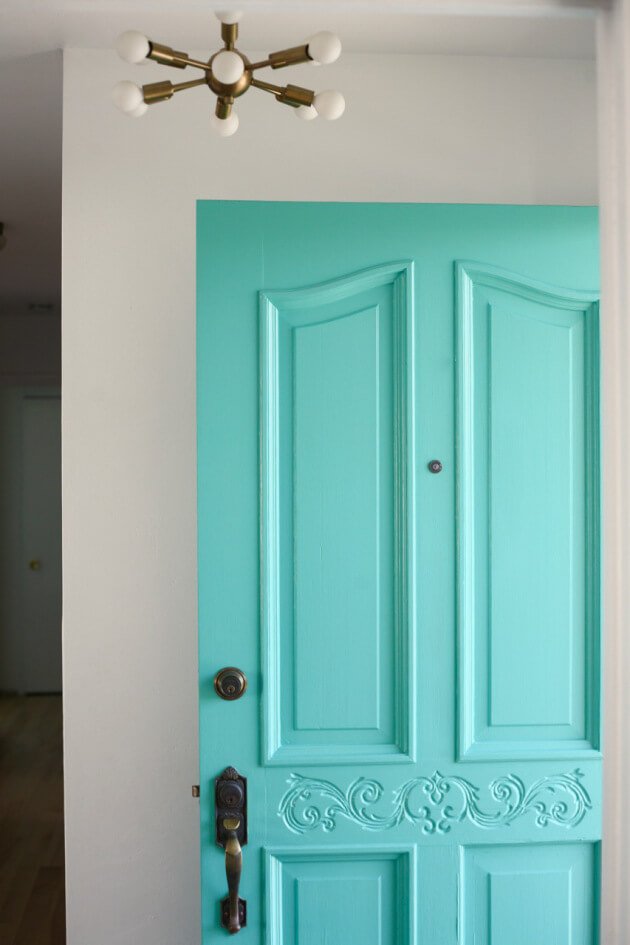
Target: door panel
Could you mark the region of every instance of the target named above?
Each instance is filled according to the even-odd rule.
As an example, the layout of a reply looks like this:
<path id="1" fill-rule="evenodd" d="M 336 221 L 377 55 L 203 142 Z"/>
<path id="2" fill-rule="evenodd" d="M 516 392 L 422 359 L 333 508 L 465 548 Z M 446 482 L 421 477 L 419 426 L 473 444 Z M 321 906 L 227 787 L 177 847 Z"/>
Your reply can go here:
<path id="1" fill-rule="evenodd" d="M 458 441 L 460 448 L 458 494 L 460 629 L 462 688 L 460 725 L 462 758 L 569 752 L 597 747 L 597 721 L 592 695 L 597 685 L 598 664 L 591 656 L 599 642 L 598 571 L 599 543 L 598 502 L 599 456 L 597 440 L 598 306 L 588 294 L 541 286 L 485 266 L 458 264 Z"/>
<path id="2" fill-rule="evenodd" d="M 413 554 L 406 517 L 412 502 L 408 420 L 412 370 L 407 364 L 411 326 L 408 303 L 414 267 L 404 263 L 393 266 L 375 267 L 312 289 L 262 295 L 262 445 L 263 641 L 268 688 L 265 703 L 268 762 L 273 764 L 384 761 L 409 761 L 411 665 L 407 655 L 412 644 L 413 624 L 407 595 L 408 569 L 413 580 Z M 342 686 L 338 672 L 330 672 L 331 662 L 344 665 Z"/>
<path id="3" fill-rule="evenodd" d="M 532 942 L 594 943 L 601 788 L 599 742 L 599 508 L 597 286 L 597 212 L 584 208 L 202 202 L 198 210 L 198 378 L 201 802 L 204 945 L 223 940 L 218 903 L 227 893 L 223 851 L 215 843 L 214 779 L 230 765 L 248 779 L 248 842 L 244 849 L 240 895 L 247 900 L 247 926 L 238 933 L 243 945 L 457 945 L 519 945 Z M 250 681 L 244 697 L 232 703 L 217 698 L 211 681 L 225 665 L 241 667 Z"/>
<path id="4" fill-rule="evenodd" d="M 590 907 L 594 876 L 594 849 L 592 844 L 568 844 L 563 845 L 549 844 L 533 846 L 484 846 L 463 848 L 461 859 L 462 910 L 464 918 L 464 945 L 475 945 L 479 941 L 491 945 L 572 945 L 577 942 L 593 942 L 594 916 Z"/>
<path id="5" fill-rule="evenodd" d="M 317 852 L 310 850 L 268 850 L 267 857 L 268 903 L 267 914 L 270 945 L 346 945 L 350 935 L 365 942 L 374 942 L 380 945 L 407 945 L 412 939 L 413 932 L 411 904 L 415 894 L 414 849 L 400 850 L 353 847 Z"/>

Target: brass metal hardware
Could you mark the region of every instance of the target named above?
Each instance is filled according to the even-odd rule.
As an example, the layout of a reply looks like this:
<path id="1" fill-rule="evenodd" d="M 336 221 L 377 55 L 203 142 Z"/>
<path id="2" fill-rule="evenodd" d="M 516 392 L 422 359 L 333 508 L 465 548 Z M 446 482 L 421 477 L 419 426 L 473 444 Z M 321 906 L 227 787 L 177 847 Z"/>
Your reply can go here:
<path id="1" fill-rule="evenodd" d="M 223 926 L 232 934 L 239 932 L 246 923 L 245 908 L 244 901 L 239 898 L 239 888 L 242 871 L 242 849 L 238 839 L 237 831 L 240 824 L 240 818 L 225 818 L 223 825 L 227 835 L 227 840 L 225 846 L 225 864 L 228 887 L 228 895 L 222 902 L 221 918 Z"/>
<path id="2" fill-rule="evenodd" d="M 41 561 L 38 559 L 33 559 L 29 561 L 29 569 L 33 571 L 37 571 L 41 570 Z"/>
<path id="3" fill-rule="evenodd" d="M 188 58 L 186 53 L 175 50 L 167 46 L 150 41 L 150 50 L 147 58 L 151 59 L 161 64 L 179 68 L 186 68 Z"/>
<path id="4" fill-rule="evenodd" d="M 233 50 L 238 37 L 238 23 L 225 23 L 221 22 L 221 36 L 227 50 Z"/>
<path id="5" fill-rule="evenodd" d="M 276 99 L 281 102 L 296 108 L 302 106 L 308 107 L 313 104 L 315 93 L 311 90 L 289 84 L 285 87 L 278 86 L 260 79 L 252 78 L 251 85 L 275 95 Z"/>
<path id="6" fill-rule="evenodd" d="M 192 785 L 191 793 L 193 798 L 199 798 L 200 796 L 200 785 Z"/>
<path id="7" fill-rule="evenodd" d="M 294 107 L 298 107 L 303 106 L 308 107 L 313 104 L 315 93 L 311 90 L 293 85 L 289 84 L 284 89 L 282 93 L 279 97 L 279 101 L 290 105 Z"/>
<path id="8" fill-rule="evenodd" d="M 232 110 L 233 100 L 227 98 L 217 97 L 217 101 L 215 109 L 215 113 L 218 118 L 223 119 L 228 118 Z"/>
<path id="9" fill-rule="evenodd" d="M 298 116 L 311 119 L 318 114 L 333 121 L 343 113 L 345 103 L 342 94 L 331 90 L 317 97 L 312 90 L 289 84 L 283 87 L 253 79 L 258 70 L 265 68 L 277 69 L 308 62 L 331 63 L 338 57 L 341 47 L 339 39 L 326 31 L 316 34 L 306 43 L 269 53 L 265 59 L 252 63 L 237 47 L 239 28 L 238 22 L 223 22 L 234 18 L 220 11 L 216 13 L 221 21 L 221 38 L 224 45 L 205 60 L 194 59 L 188 53 L 150 39 L 133 30 L 121 35 L 118 46 L 121 57 L 129 62 L 138 62 L 145 57 L 159 64 L 180 69 L 191 67 L 202 71 L 205 77 L 195 82 L 175 84 L 168 82 L 150 83 L 142 87 L 143 99 L 139 100 L 138 87 L 127 81 L 117 84 L 113 100 L 121 110 L 137 118 L 146 112 L 145 106 L 169 100 L 175 92 L 205 84 L 217 98 L 216 109 L 211 124 L 223 138 L 232 135 L 238 128 L 238 115 L 233 110 L 234 101 L 252 86 L 272 93 L 277 101 L 298 110 Z"/>
<path id="10" fill-rule="evenodd" d="M 214 682 L 214 687 L 217 694 L 224 700 L 231 701 L 241 698 L 247 688 L 247 679 L 243 671 L 235 667 L 225 667 L 216 674 Z"/>
<path id="11" fill-rule="evenodd" d="M 286 66 L 312 61 L 308 51 L 308 45 L 301 45 L 269 54 L 267 62 L 273 69 L 282 68 Z"/>
<path id="12" fill-rule="evenodd" d="M 430 472 L 436 474 L 441 472 L 443 468 L 442 463 L 438 460 L 433 460 L 428 463 L 428 468 Z"/>
<path id="13" fill-rule="evenodd" d="M 143 98 L 145 103 L 150 104 L 169 100 L 177 92 L 190 88 L 206 84 L 206 78 L 200 79 L 174 84 L 168 80 L 149 84 L 142 86 Z"/>
<path id="14" fill-rule="evenodd" d="M 225 849 L 225 865 L 228 888 L 228 896 L 221 901 L 221 925 L 232 934 L 239 932 L 246 924 L 247 912 L 246 900 L 239 898 L 239 889 L 243 863 L 242 848 L 247 842 L 247 789 L 246 780 L 234 768 L 228 767 L 215 782 L 216 843 Z"/>
<path id="15" fill-rule="evenodd" d="M 169 100 L 174 95 L 173 87 L 173 83 L 167 80 L 159 82 L 147 84 L 142 87 L 144 101 L 148 104 Z"/>
<path id="16" fill-rule="evenodd" d="M 208 86 L 217 96 L 234 99 L 244 94 L 250 86 L 252 82 L 252 73 L 249 60 L 244 54 L 237 50 L 232 50 L 239 55 L 243 62 L 244 70 L 240 78 L 235 83 L 227 84 L 219 81 L 212 72 L 212 64 L 217 55 L 225 50 L 220 50 L 211 57 L 208 64 L 208 70 L 206 73 L 206 81 Z"/>

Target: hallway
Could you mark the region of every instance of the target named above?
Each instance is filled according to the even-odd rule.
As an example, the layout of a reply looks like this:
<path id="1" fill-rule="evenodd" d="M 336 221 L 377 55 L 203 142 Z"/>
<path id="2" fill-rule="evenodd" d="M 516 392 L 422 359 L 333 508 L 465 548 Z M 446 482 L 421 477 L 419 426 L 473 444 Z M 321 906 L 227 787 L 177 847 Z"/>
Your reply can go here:
<path id="1" fill-rule="evenodd" d="M 22 697 L 0 696 L 0 941 L 5 945 L 65 945 L 63 802 L 62 731 L 62 712 L 61 695 Z"/>

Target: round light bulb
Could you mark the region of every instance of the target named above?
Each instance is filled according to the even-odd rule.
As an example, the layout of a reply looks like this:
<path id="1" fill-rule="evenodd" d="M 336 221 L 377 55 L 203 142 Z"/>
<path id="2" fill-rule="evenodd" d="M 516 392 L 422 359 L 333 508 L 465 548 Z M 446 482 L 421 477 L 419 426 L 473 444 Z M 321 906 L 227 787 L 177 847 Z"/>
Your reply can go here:
<path id="1" fill-rule="evenodd" d="M 139 106 L 132 111 L 128 112 L 129 116 L 135 118 L 143 116 L 147 112 L 148 108 L 148 103 L 142 101 Z"/>
<path id="2" fill-rule="evenodd" d="M 319 116 L 316 110 L 312 105 L 310 106 L 301 105 L 294 109 L 295 116 L 302 120 L 307 121 L 313 120 Z"/>
<path id="3" fill-rule="evenodd" d="M 134 64 L 139 63 L 148 56 L 150 49 L 150 44 L 148 38 L 138 31 L 131 30 L 123 33 L 119 36 L 116 45 L 116 49 L 120 57 L 127 62 Z"/>
<path id="4" fill-rule="evenodd" d="M 213 58 L 211 67 L 213 75 L 218 82 L 227 85 L 231 85 L 237 82 L 242 76 L 244 72 L 244 63 L 241 57 L 235 51 L 223 50 Z"/>
<path id="5" fill-rule="evenodd" d="M 131 81 L 124 80 L 116 84 L 113 90 L 112 95 L 114 103 L 121 111 L 130 114 L 139 108 L 143 103 L 143 94 L 142 89 Z"/>
<path id="6" fill-rule="evenodd" d="M 329 31 L 321 31 L 314 35 L 308 42 L 308 53 L 312 60 L 319 64 L 329 64 L 334 62 L 339 58 L 342 48 L 340 39 L 337 35 Z"/>
<path id="7" fill-rule="evenodd" d="M 341 117 L 345 109 L 345 101 L 344 97 L 340 92 L 333 90 L 326 90 L 316 94 L 314 98 L 313 105 L 318 114 L 323 118 L 327 120 L 335 120 Z"/>
<path id="8" fill-rule="evenodd" d="M 227 10 L 219 10 L 215 12 L 216 17 L 223 23 L 227 25 L 232 25 L 240 22 L 243 15 L 243 11 L 235 10 L 231 11 Z"/>
<path id="9" fill-rule="evenodd" d="M 232 136 L 237 130 L 239 126 L 239 120 L 238 115 L 233 111 L 227 118 L 223 119 L 219 118 L 215 115 L 212 116 L 212 126 L 219 136 L 224 137 Z"/>

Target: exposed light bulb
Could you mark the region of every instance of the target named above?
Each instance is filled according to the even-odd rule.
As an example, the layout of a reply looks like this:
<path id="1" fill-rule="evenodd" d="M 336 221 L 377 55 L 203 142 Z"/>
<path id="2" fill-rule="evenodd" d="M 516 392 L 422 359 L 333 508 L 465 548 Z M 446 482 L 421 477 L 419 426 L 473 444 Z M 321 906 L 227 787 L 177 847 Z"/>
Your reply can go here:
<path id="1" fill-rule="evenodd" d="M 215 12 L 216 17 L 223 23 L 227 25 L 232 25 L 240 22 L 243 15 L 243 12 L 239 10 L 219 10 Z"/>
<path id="2" fill-rule="evenodd" d="M 310 106 L 301 105 L 294 109 L 295 116 L 302 120 L 307 121 L 313 120 L 319 116 L 316 110 L 312 105 Z"/>
<path id="3" fill-rule="evenodd" d="M 245 66 L 242 58 L 238 53 L 228 50 L 222 50 L 212 60 L 211 68 L 213 75 L 218 82 L 227 85 L 231 85 L 237 82 L 243 75 Z"/>
<path id="4" fill-rule="evenodd" d="M 321 31 L 314 35 L 308 42 L 308 54 L 315 63 L 320 64 L 329 64 L 334 62 L 339 58 L 342 48 L 340 39 L 337 35 L 329 31 Z"/>
<path id="5" fill-rule="evenodd" d="M 219 118 L 214 114 L 211 119 L 212 126 L 219 136 L 224 137 L 232 136 L 237 130 L 239 126 L 239 119 L 237 114 L 233 111 L 228 117 L 223 119 Z"/>
<path id="6" fill-rule="evenodd" d="M 112 92 L 112 97 L 115 105 L 123 112 L 130 114 L 137 110 L 144 102 L 142 89 L 134 83 L 128 80 L 124 80 L 116 84 Z"/>
<path id="7" fill-rule="evenodd" d="M 132 64 L 138 64 L 149 55 L 150 49 L 150 43 L 147 37 L 138 31 L 130 30 L 121 34 L 118 38 L 116 45 L 116 49 L 119 55 L 123 60 Z"/>
<path id="8" fill-rule="evenodd" d="M 318 114 L 323 118 L 327 120 L 336 120 L 344 113 L 345 107 L 345 101 L 344 97 L 340 92 L 333 90 L 326 90 L 316 94 L 314 98 L 313 105 Z"/>
<path id="9" fill-rule="evenodd" d="M 143 101 L 138 107 L 131 111 L 127 113 L 131 117 L 137 118 L 143 116 L 147 112 L 148 108 L 148 104 Z"/>

